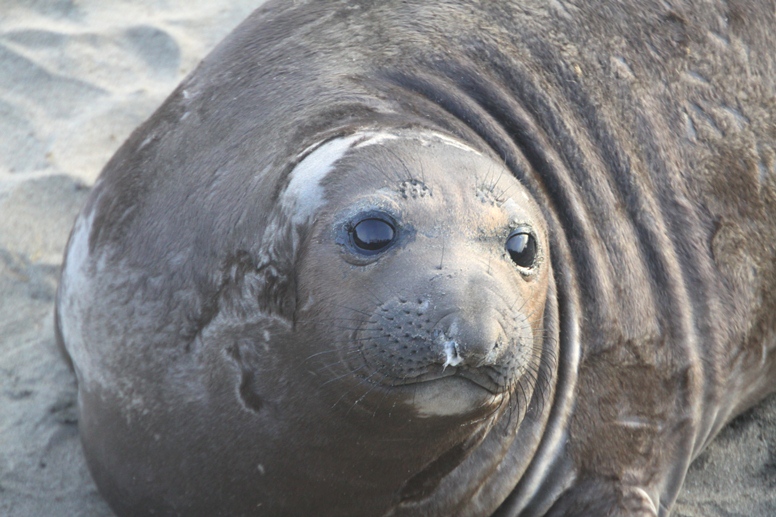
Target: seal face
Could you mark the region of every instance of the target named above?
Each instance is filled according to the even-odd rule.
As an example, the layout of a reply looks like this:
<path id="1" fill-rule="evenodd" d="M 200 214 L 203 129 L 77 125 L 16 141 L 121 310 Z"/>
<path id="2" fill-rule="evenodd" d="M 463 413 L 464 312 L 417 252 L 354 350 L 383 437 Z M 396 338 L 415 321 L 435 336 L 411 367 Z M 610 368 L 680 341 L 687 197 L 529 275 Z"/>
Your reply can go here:
<path id="1" fill-rule="evenodd" d="M 492 160 L 471 149 L 452 146 L 431 135 L 408 138 L 397 137 L 372 146 L 368 136 L 337 162 L 336 169 L 322 179 L 325 202 L 317 212 L 308 247 L 299 262 L 298 293 L 302 309 L 297 313 L 298 325 L 322 342 L 335 342 L 338 349 L 320 354 L 336 379 L 350 372 L 366 386 L 403 387 L 419 415 L 451 415 L 495 409 L 500 404 L 516 404 L 524 411 L 533 390 L 541 356 L 542 321 L 548 277 L 543 251 L 548 248 L 542 216 L 521 185 Z"/>
<path id="2" fill-rule="evenodd" d="M 101 175 L 71 234 L 58 294 L 57 329 L 79 379 L 80 437 L 97 486 L 118 515 L 545 516 L 668 515 L 691 462 L 728 420 L 776 389 L 776 372 L 776 142 L 772 125 L 776 36 L 772 3 L 675 8 L 664 2 L 588 2 L 583 9 L 558 1 L 272 2 L 243 23 L 118 151 Z"/>

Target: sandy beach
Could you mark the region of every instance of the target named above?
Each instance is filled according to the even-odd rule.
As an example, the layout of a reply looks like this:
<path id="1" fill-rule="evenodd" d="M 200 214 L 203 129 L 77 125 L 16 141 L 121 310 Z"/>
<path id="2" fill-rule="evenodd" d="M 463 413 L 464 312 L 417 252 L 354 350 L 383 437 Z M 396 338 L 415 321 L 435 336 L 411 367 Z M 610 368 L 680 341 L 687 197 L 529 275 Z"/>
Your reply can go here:
<path id="1" fill-rule="evenodd" d="M 182 79 L 227 34 L 262 2 L 257 0 L 209 1 L 200 0 L 0 0 L 0 516 L 17 517 L 75 516 L 103 517 L 113 515 L 98 493 L 86 467 L 78 440 L 75 379 L 54 345 L 53 305 L 63 250 L 74 219 L 104 164 L 136 126 L 146 119 Z M 772 397 L 735 420 L 693 464 L 673 515 L 688 517 L 743 516 L 776 516 L 776 397 Z"/>

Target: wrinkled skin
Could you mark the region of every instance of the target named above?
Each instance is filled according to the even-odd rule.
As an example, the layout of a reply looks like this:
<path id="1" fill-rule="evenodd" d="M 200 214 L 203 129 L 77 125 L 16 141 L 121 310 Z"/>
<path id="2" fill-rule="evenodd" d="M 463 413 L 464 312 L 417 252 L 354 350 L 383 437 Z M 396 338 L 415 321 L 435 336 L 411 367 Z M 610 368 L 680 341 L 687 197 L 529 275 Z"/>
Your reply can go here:
<path id="1" fill-rule="evenodd" d="M 58 297 L 56 329 L 78 375 L 81 435 L 87 459 L 100 491 L 119 515 L 427 515 L 507 516 L 668 515 L 690 463 L 728 421 L 775 389 L 776 148 L 773 7 L 767 1 L 668 8 L 664 2 L 558 2 L 275 2 L 255 13 L 228 37 L 129 140 L 106 166 L 71 235 Z M 370 217 L 391 222 L 390 244 L 369 255 L 355 245 L 358 223 Z M 536 253 L 525 267 L 509 253 L 509 238 L 521 230 L 535 239 Z"/>

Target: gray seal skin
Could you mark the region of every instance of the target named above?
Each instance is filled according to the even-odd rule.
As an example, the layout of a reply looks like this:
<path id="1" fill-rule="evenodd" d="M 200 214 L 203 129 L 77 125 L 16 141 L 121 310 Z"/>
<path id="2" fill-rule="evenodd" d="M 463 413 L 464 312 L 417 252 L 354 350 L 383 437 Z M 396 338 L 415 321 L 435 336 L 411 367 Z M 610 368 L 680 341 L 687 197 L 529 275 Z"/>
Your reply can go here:
<path id="1" fill-rule="evenodd" d="M 78 377 L 81 435 L 87 460 L 101 492 L 119 515 L 562 516 L 669 514 L 690 463 L 729 420 L 774 390 L 776 383 L 776 87 L 774 8 L 771 2 L 688 3 L 648 2 L 386 2 L 271 2 L 240 25 L 127 141 L 105 168 L 71 234 L 58 297 L 57 330 Z"/>

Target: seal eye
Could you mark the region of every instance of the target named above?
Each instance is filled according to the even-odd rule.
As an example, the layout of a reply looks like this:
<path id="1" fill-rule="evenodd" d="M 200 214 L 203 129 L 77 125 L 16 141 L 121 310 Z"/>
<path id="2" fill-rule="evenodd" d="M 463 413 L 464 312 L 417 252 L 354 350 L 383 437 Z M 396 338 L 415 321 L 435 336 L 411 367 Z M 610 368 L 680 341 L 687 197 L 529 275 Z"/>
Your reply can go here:
<path id="1" fill-rule="evenodd" d="M 379 252 L 386 248 L 394 241 L 395 231 L 394 226 L 384 220 L 376 218 L 370 218 L 359 221 L 350 232 L 353 243 L 358 250 L 367 254 L 374 254 Z"/>
<path id="2" fill-rule="evenodd" d="M 506 244 L 506 248 L 513 262 L 518 266 L 524 268 L 530 268 L 534 265 L 537 253 L 537 248 L 535 238 L 529 233 L 524 230 L 519 230 L 512 233 L 509 237 Z"/>

